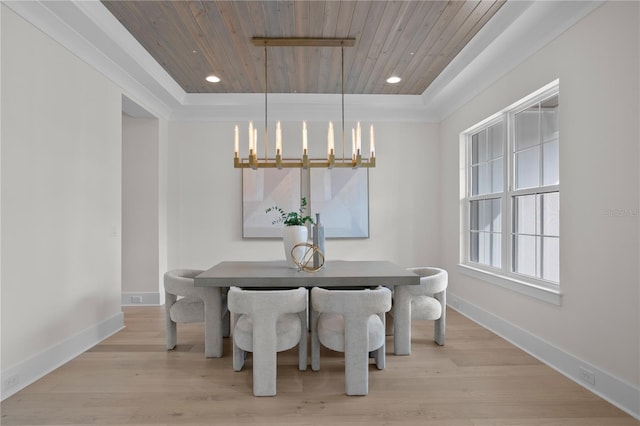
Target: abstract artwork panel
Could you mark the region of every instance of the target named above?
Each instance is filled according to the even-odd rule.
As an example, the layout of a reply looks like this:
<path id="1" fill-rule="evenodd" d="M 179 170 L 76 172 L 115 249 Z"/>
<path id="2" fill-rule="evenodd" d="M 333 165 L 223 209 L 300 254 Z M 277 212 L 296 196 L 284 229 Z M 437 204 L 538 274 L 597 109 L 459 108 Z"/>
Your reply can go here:
<path id="1" fill-rule="evenodd" d="M 300 201 L 300 169 L 291 168 L 282 170 L 274 169 L 243 169 L 243 238 L 282 238 L 282 224 L 271 224 L 278 216 L 272 212 L 268 214 L 264 210 L 275 205 L 286 211 L 298 211 Z"/>
<path id="2" fill-rule="evenodd" d="M 310 169 L 310 206 L 315 218 L 315 213 L 320 213 L 321 221 L 325 229 L 325 238 L 369 238 L 368 169 L 363 168 L 355 169 L 341 169 Z"/>

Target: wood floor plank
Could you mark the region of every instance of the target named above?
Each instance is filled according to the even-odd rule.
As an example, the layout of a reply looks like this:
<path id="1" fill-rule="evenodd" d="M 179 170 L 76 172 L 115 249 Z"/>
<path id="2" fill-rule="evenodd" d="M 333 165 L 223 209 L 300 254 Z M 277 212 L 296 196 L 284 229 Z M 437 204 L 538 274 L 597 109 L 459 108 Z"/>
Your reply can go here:
<path id="1" fill-rule="evenodd" d="M 434 343 L 432 322 L 413 322 L 412 356 L 394 356 L 392 337 L 387 337 L 387 366 L 381 372 L 372 364 L 369 371 L 369 396 L 349 397 L 344 394 L 344 359 L 342 354 L 323 349 L 320 372 L 298 371 L 296 349 L 278 354 L 277 397 L 255 398 L 252 394 L 252 358 L 248 358 L 243 371 L 233 372 L 229 339 L 224 342 L 225 357 L 217 359 L 204 358 L 203 324 L 179 324 L 178 329 L 178 347 L 168 352 L 164 344 L 164 307 L 128 307 L 124 309 L 126 328 L 30 386 L 2 402 L 0 424 L 5 425 L 188 425 L 387 425 L 472 426 L 611 426 L 640 425 L 638 421 L 482 327 L 450 309 L 447 318 L 447 344 L 441 348 Z"/>

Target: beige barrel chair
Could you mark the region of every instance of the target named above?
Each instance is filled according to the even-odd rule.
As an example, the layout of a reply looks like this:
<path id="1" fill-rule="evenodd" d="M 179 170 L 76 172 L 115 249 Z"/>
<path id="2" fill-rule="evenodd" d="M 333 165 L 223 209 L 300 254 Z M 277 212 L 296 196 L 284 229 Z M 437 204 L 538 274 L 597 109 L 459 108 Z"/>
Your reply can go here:
<path id="1" fill-rule="evenodd" d="M 277 353 L 298 346 L 299 370 L 307 370 L 307 324 L 308 290 L 302 287 L 291 290 L 245 290 L 235 287 L 231 287 L 228 294 L 228 307 L 233 316 L 232 322 L 233 348 L 233 369 L 240 372 L 244 364 L 246 352 L 253 352 L 253 392 L 255 396 L 276 396 Z"/>
<path id="2" fill-rule="evenodd" d="M 445 345 L 446 317 L 446 291 L 448 284 L 448 275 L 445 269 L 431 267 L 407 268 L 420 276 L 420 284 L 416 286 L 412 285 L 400 286 L 395 287 L 393 300 L 394 308 L 389 312 L 394 325 L 400 323 L 393 318 L 397 305 L 402 304 L 408 305 L 410 309 L 406 311 L 410 316 L 410 320 L 423 320 L 434 321 L 434 340 L 439 345 Z M 411 336 L 411 327 L 393 327 L 394 337 L 397 342 L 409 342 L 405 347 L 410 348 Z M 399 353 L 395 347 L 395 355 L 409 355 L 404 353 Z"/>
<path id="3" fill-rule="evenodd" d="M 311 291 L 312 317 L 312 369 L 317 372 L 320 368 L 320 345 L 345 354 L 345 391 L 347 395 L 368 395 L 369 354 L 373 353 L 377 369 L 385 368 L 385 313 L 390 310 L 392 301 L 390 289 L 382 287 L 359 290 L 330 290 L 314 287 Z"/>
<path id="4" fill-rule="evenodd" d="M 168 350 L 175 349 L 177 342 L 177 323 L 184 323 L 205 322 L 205 357 L 222 357 L 222 347 L 221 336 L 229 336 L 229 315 L 226 304 L 226 288 L 194 287 L 194 277 L 205 271 L 192 269 L 176 269 L 165 273 L 164 278 L 166 321 L 166 346 Z M 214 324 L 219 323 L 215 319 L 218 315 L 221 319 L 221 329 L 216 331 Z M 221 312 L 217 311 L 215 297 L 221 298 Z"/>

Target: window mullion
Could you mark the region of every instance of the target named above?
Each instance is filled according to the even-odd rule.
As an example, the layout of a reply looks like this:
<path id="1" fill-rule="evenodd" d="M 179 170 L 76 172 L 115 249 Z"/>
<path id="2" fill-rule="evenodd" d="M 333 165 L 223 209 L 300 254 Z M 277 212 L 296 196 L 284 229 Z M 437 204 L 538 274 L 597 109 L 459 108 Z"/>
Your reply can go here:
<path id="1" fill-rule="evenodd" d="M 503 213 L 502 222 L 502 257 L 501 255 L 502 270 L 506 273 L 511 272 L 512 266 L 510 257 L 512 252 L 512 204 L 510 201 L 511 183 L 512 169 L 511 149 L 512 145 L 512 131 L 511 114 L 503 113 L 504 132 L 503 155 L 503 190 L 501 204 L 501 208 Z"/>
<path id="2" fill-rule="evenodd" d="M 541 246 L 539 251 L 541 259 L 540 260 L 540 273 L 539 277 L 544 277 L 544 237 L 545 233 L 544 224 L 544 198 L 542 195 L 538 195 L 540 206 L 539 216 L 540 228 L 539 234 L 540 234 L 539 240 Z"/>
<path id="3" fill-rule="evenodd" d="M 541 105 L 542 104 L 538 103 L 538 114 L 537 112 L 538 118 L 538 144 L 539 148 L 538 159 L 538 169 L 539 167 L 538 176 L 538 187 L 542 187 L 544 180 L 543 172 L 544 174 L 543 162 L 544 164 L 543 157 L 544 156 L 543 149 L 543 139 L 542 116 L 542 110 Z"/>
<path id="4" fill-rule="evenodd" d="M 538 193 L 535 198 L 536 212 L 536 231 L 539 235 L 535 237 L 536 251 L 536 267 L 537 277 L 543 278 L 544 268 L 544 259 L 543 228 L 543 220 L 542 216 L 543 212 L 543 197 Z M 538 175 L 539 177 L 538 188 L 542 187 L 544 182 L 544 147 L 542 105 L 540 101 L 537 106 L 538 124 L 538 139 L 539 149 L 538 164 L 539 170 Z"/>

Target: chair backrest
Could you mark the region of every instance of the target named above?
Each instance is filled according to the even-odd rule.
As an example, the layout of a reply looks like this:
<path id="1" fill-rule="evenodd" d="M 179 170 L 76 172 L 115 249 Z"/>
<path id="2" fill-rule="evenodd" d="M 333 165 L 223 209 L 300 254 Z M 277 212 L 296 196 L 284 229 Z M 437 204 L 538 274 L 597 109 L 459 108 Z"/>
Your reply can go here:
<path id="1" fill-rule="evenodd" d="M 306 288 L 302 287 L 290 290 L 244 290 L 237 287 L 231 287 L 229 291 L 227 301 L 229 310 L 234 313 L 241 314 L 249 314 L 260 316 L 270 314 L 278 315 L 288 313 L 296 313 L 305 311 L 307 308 L 307 292 Z"/>
<path id="2" fill-rule="evenodd" d="M 317 287 L 311 289 L 311 299 L 313 308 L 318 312 L 325 312 L 343 314 L 357 313 L 360 314 L 374 314 L 390 311 L 392 302 L 391 292 L 388 288 L 382 287 L 378 287 L 375 289 L 351 290 L 329 290 Z"/>
<path id="3" fill-rule="evenodd" d="M 420 276 L 420 286 L 407 286 L 409 293 L 413 295 L 433 295 L 446 290 L 448 283 L 448 274 L 446 270 L 440 268 L 430 267 L 418 267 L 414 268 L 408 268 L 408 270 L 413 272 Z"/>
<path id="4" fill-rule="evenodd" d="M 201 270 L 189 269 L 176 269 L 166 272 L 164 275 L 164 287 L 166 292 L 171 294 L 189 297 L 200 297 L 202 292 L 201 289 L 194 287 L 194 278 L 201 273 L 205 271 Z"/>

